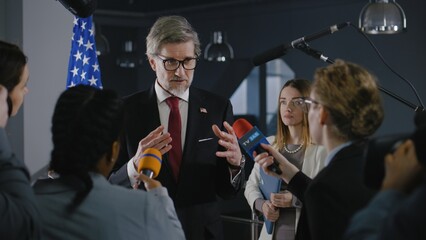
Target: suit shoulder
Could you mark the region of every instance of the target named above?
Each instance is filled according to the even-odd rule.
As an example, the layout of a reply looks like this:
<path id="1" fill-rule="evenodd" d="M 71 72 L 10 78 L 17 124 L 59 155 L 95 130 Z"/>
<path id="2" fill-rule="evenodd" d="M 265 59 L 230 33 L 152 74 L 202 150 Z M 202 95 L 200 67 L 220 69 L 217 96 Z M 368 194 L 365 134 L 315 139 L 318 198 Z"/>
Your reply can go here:
<path id="1" fill-rule="evenodd" d="M 209 101 L 212 101 L 218 103 L 228 103 L 229 101 L 229 99 L 224 98 L 224 97 L 206 90 L 193 87 L 191 90 L 194 93 L 205 99 Z"/>
<path id="2" fill-rule="evenodd" d="M 125 112 L 132 112 L 144 105 L 152 103 L 152 101 L 155 101 L 152 94 L 149 89 L 148 90 L 140 91 L 134 93 L 130 95 L 123 97 L 124 105 Z"/>
<path id="3" fill-rule="evenodd" d="M 147 90 L 142 90 L 144 91 L 139 91 L 131 94 L 124 97 L 123 98 L 124 102 L 127 103 L 136 101 L 140 99 L 147 98 L 149 94 L 149 91 Z"/>

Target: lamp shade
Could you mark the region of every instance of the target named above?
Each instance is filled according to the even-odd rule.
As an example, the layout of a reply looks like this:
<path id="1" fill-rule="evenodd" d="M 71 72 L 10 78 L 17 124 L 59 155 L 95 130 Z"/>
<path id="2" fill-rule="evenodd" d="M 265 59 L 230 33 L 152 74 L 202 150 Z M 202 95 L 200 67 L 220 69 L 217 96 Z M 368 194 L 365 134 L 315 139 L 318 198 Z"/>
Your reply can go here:
<path id="1" fill-rule="evenodd" d="M 404 12 L 400 5 L 393 0 L 379 0 L 371 1 L 364 6 L 360 13 L 359 20 L 359 28 L 364 32 L 368 34 L 390 34 L 399 33 L 406 30 L 406 17 Z"/>
<path id="2" fill-rule="evenodd" d="M 110 48 L 109 43 L 106 37 L 101 33 L 101 29 L 100 25 L 95 25 L 95 35 L 96 51 L 97 49 L 96 53 L 98 56 L 107 54 L 110 52 Z"/>
<path id="3" fill-rule="evenodd" d="M 206 46 L 204 54 L 204 59 L 208 61 L 223 62 L 229 61 L 230 60 L 234 58 L 233 48 L 231 46 L 226 40 L 226 37 L 224 33 L 220 31 L 216 31 L 212 33 L 212 38 L 210 43 Z"/>

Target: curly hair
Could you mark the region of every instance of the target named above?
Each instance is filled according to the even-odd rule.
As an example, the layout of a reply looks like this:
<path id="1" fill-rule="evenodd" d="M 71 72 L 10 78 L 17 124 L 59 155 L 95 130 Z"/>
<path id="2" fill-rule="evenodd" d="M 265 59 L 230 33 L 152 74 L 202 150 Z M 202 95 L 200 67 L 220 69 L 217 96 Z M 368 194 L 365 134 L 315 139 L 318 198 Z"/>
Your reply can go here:
<path id="1" fill-rule="evenodd" d="M 325 106 L 330 114 L 334 124 L 334 133 L 341 138 L 345 140 L 355 140 L 370 136 L 376 131 L 383 121 L 384 113 L 380 93 L 376 83 L 376 78 L 364 68 L 353 63 L 337 60 L 334 64 L 316 70 L 314 76 L 314 82 L 312 88 L 318 101 Z"/>
<path id="2" fill-rule="evenodd" d="M 122 131 L 124 116 L 122 99 L 113 90 L 102 90 L 92 87 L 83 85 L 79 85 L 63 92 L 60 96 L 56 104 L 52 120 L 52 132 L 53 148 L 51 155 L 50 169 L 56 172 L 62 177 L 76 177 L 83 181 L 85 187 L 80 191 L 78 191 L 70 207 L 71 210 L 78 206 L 92 189 L 92 182 L 89 172 L 96 171 L 96 166 L 99 160 L 104 156 L 111 157 L 111 147 L 114 141 L 117 141 Z"/>
<path id="3" fill-rule="evenodd" d="M 6 42 L 0 40 L 0 82 L 10 93 L 15 87 L 15 86 L 19 84 L 24 68 L 27 63 L 27 58 L 21 49 L 17 45 Z"/>

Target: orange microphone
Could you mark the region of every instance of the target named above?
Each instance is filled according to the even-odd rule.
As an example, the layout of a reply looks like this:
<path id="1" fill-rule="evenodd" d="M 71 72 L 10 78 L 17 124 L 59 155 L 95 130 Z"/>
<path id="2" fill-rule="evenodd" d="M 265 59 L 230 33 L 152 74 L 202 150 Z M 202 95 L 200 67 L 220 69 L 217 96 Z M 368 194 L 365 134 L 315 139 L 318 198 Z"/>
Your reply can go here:
<path id="1" fill-rule="evenodd" d="M 147 148 L 143 153 L 138 165 L 138 172 L 143 174 L 151 178 L 153 178 L 157 177 L 160 171 L 162 162 L 162 155 L 160 151 L 154 148 Z"/>

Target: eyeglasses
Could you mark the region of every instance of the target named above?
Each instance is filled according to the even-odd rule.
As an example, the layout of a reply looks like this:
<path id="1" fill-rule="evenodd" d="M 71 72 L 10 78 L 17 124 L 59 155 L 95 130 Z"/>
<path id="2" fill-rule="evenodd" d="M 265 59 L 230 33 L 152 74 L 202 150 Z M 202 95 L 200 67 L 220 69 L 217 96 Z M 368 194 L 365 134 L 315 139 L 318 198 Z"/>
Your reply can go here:
<path id="1" fill-rule="evenodd" d="M 305 106 L 305 102 L 303 98 L 301 97 L 296 97 L 298 98 L 294 98 L 289 101 L 289 102 L 285 99 L 280 99 L 280 104 L 283 105 L 288 106 L 286 105 L 291 104 L 292 107 L 295 107 L 303 109 Z"/>
<path id="2" fill-rule="evenodd" d="M 156 55 L 159 59 L 163 61 L 163 63 L 165 70 L 170 71 L 174 71 L 176 70 L 182 65 L 184 69 L 189 70 L 194 70 L 197 64 L 198 58 L 185 58 L 185 59 L 181 61 L 173 58 L 164 58 L 159 55 Z"/>
<path id="3" fill-rule="evenodd" d="M 305 110 L 307 113 L 310 110 L 313 105 L 316 105 L 321 104 L 319 102 L 309 97 L 305 97 L 301 99 L 304 101 L 305 105 L 304 111 Z"/>

